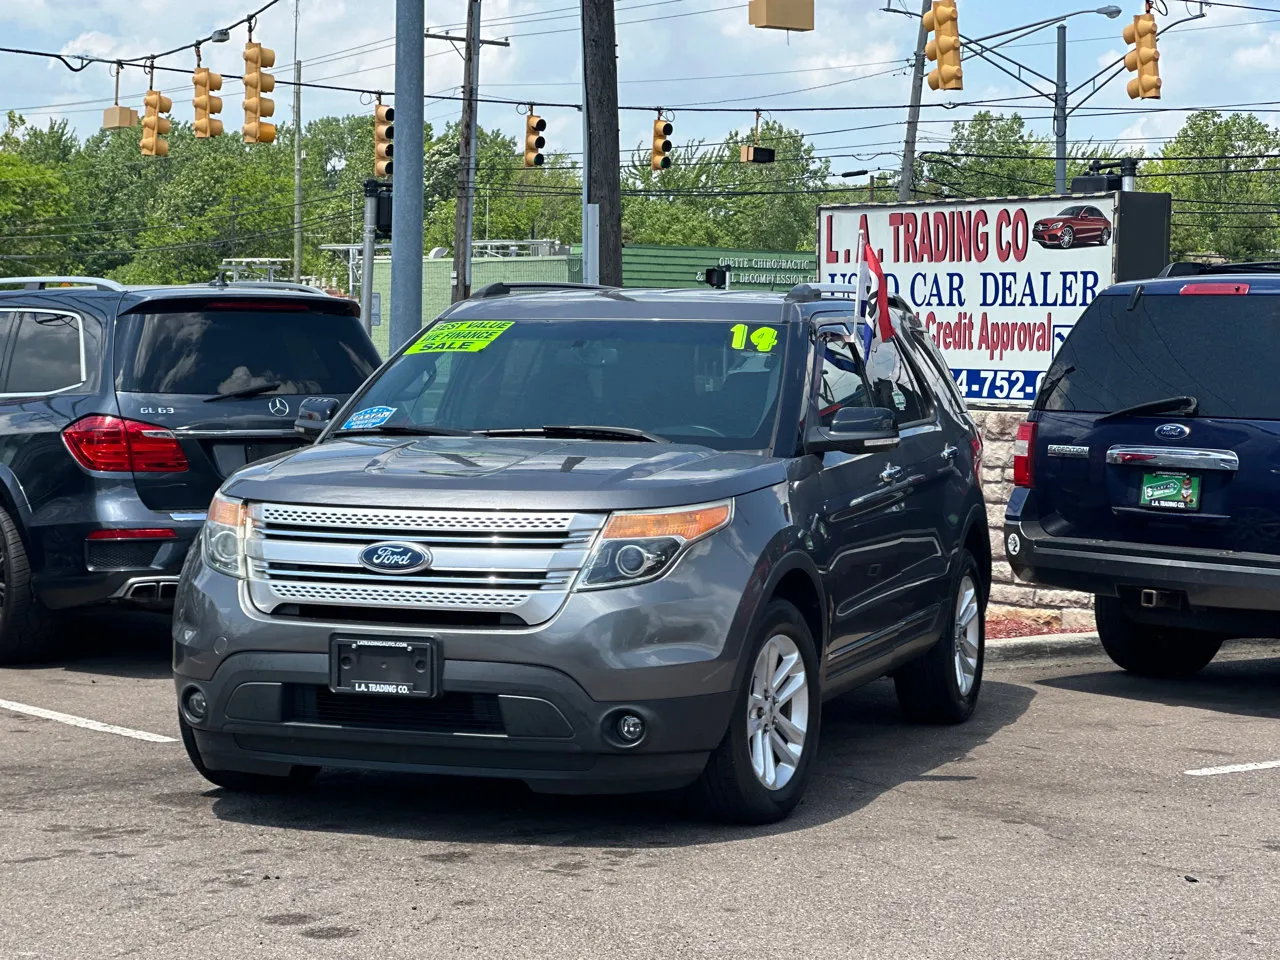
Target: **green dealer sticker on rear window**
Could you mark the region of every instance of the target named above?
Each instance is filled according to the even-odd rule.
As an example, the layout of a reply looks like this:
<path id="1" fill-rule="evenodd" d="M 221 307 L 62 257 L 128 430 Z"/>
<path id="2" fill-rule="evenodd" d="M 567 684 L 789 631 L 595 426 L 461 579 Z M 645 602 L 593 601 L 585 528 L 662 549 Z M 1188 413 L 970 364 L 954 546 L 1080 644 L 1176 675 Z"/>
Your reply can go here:
<path id="1" fill-rule="evenodd" d="M 508 321 L 453 321 L 436 324 L 405 352 L 409 354 L 464 352 L 478 352 L 484 349 L 513 324 Z"/>

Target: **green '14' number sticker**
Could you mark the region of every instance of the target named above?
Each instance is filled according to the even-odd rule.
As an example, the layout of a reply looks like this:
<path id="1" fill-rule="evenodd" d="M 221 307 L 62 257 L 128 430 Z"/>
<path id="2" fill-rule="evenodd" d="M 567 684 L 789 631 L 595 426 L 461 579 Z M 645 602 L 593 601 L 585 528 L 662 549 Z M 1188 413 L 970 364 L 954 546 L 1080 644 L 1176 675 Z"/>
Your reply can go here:
<path id="1" fill-rule="evenodd" d="M 772 352 L 778 341 L 778 334 L 776 329 L 767 326 L 758 328 L 753 331 L 745 324 L 736 324 L 731 329 L 732 334 L 731 345 L 734 350 L 747 350 L 749 342 L 757 352 L 764 353 Z"/>

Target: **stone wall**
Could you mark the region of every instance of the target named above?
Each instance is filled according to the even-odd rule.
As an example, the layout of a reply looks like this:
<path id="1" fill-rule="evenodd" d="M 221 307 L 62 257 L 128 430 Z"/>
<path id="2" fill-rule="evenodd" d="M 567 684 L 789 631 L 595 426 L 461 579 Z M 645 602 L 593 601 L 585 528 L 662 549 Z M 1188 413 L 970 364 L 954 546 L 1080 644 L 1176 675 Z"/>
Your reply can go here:
<path id="1" fill-rule="evenodd" d="M 1026 417 L 1022 412 L 973 409 L 972 413 L 982 432 L 984 440 L 983 478 L 992 543 L 993 583 L 988 615 L 1030 620 L 1043 625 L 1048 630 L 1083 632 L 1094 630 L 1092 596 L 1078 592 L 1040 588 L 1018 580 L 1007 562 L 1002 534 L 1005 509 L 1012 490 L 1013 472 L 1013 446 L 1018 426 Z"/>

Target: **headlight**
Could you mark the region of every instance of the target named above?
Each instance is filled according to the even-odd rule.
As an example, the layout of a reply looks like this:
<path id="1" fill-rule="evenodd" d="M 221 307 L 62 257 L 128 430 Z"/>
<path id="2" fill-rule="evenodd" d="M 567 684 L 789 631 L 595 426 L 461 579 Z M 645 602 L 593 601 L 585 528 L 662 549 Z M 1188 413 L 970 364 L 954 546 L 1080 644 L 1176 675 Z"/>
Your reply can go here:
<path id="1" fill-rule="evenodd" d="M 244 542 L 248 524 L 248 506 L 242 501 L 216 494 L 211 503 L 202 533 L 202 537 L 205 561 L 214 569 L 227 575 L 243 579 L 246 575 Z"/>
<path id="2" fill-rule="evenodd" d="M 1049 229 L 1054 230 L 1060 229 L 1064 225 L 1062 221 L 1056 221 L 1051 224 Z"/>
<path id="3" fill-rule="evenodd" d="M 578 589 L 591 589 L 632 584 L 658 578 L 668 569 L 687 546 L 716 532 L 728 524 L 733 513 L 730 501 L 658 512 L 622 512 L 612 514 L 578 581 Z"/>

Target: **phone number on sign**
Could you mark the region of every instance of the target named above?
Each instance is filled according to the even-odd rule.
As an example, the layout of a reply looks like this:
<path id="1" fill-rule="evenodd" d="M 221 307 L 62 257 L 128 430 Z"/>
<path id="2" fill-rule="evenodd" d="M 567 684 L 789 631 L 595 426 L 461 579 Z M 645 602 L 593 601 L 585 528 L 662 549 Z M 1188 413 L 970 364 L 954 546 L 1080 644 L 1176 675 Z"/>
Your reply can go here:
<path id="1" fill-rule="evenodd" d="M 1045 375 L 1044 371 L 953 369 L 953 374 L 962 394 L 968 399 L 991 400 L 1027 401 L 1033 400 Z"/>

